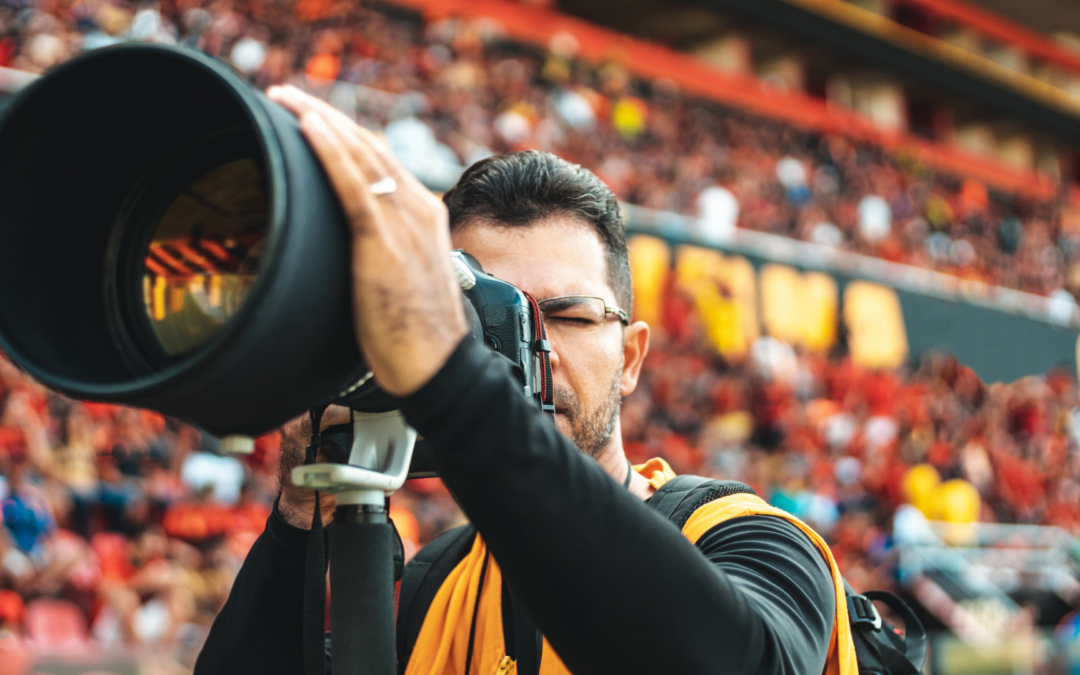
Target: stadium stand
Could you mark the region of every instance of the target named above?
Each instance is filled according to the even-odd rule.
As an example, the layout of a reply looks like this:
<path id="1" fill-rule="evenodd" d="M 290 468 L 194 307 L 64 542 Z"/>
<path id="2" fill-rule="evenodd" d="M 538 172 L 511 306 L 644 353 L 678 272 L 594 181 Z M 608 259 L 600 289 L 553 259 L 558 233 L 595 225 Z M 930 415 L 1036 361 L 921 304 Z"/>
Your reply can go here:
<path id="1" fill-rule="evenodd" d="M 382 134 L 402 160 L 432 186 L 450 186 L 463 167 L 491 153 L 536 146 L 593 168 L 628 204 L 698 217 L 693 235 L 706 241 L 738 228 L 760 231 L 1059 299 L 1074 313 L 1080 286 L 1080 208 L 1072 188 L 987 169 L 929 146 L 899 145 L 843 112 L 809 121 L 822 106 L 771 115 L 757 84 L 734 84 L 722 98 L 690 84 L 688 58 L 663 51 L 677 72 L 642 74 L 629 56 L 593 53 L 569 32 L 534 30 L 530 36 L 490 20 L 385 4 L 365 5 L 328 0 L 144 4 L 0 0 L 0 68 L 40 74 L 82 51 L 130 39 L 185 45 L 226 60 L 260 87 L 289 82 L 320 94 Z M 907 502 L 931 520 L 1049 526 L 1080 537 L 1080 421 L 1075 373 L 1056 370 L 1009 384 L 988 385 L 951 355 L 933 354 L 893 369 L 860 364 L 843 338 L 820 350 L 758 335 L 735 357 L 704 338 L 709 329 L 692 294 L 673 277 L 655 279 L 657 333 L 641 385 L 624 403 L 621 422 L 631 460 L 665 457 L 677 471 L 746 481 L 771 502 L 805 519 L 826 536 L 844 573 L 856 589 L 897 587 L 902 575 L 892 517 Z M 261 531 L 274 493 L 275 435 L 259 438 L 255 455 L 243 460 L 221 457 L 213 438 L 157 414 L 69 400 L 45 390 L 0 358 L 0 490 L 5 528 L 0 528 L 0 632 L 55 645 L 85 643 L 168 646 L 187 667 L 255 536 Z M 410 553 L 463 518 L 437 478 L 414 481 L 395 496 L 395 513 Z M 1031 621 L 1052 626 L 1063 617 L 1046 614 Z M 1061 590 L 1076 601 L 1079 588 Z"/>
<path id="2" fill-rule="evenodd" d="M 461 167 L 488 153 L 527 147 L 547 148 L 597 171 L 625 201 L 645 207 L 700 215 L 716 229 L 738 227 L 780 234 L 1043 295 L 1073 295 L 1080 289 L 1080 210 L 1067 190 L 988 190 L 986 182 L 951 171 L 936 172 L 903 151 L 909 146 L 882 146 L 880 135 L 852 141 L 868 123 L 836 111 L 828 113 L 819 100 L 780 97 L 773 105 L 828 119 L 829 134 L 807 129 L 811 126 L 765 119 L 682 91 L 676 83 L 691 59 L 669 54 L 669 78 L 652 68 L 652 80 L 639 80 L 618 57 L 599 64 L 575 58 L 580 45 L 569 33 L 558 33 L 547 48 L 508 40 L 496 22 L 448 18 L 425 20 L 398 7 L 375 11 L 311 1 L 294 6 L 251 4 L 247 14 L 219 5 L 171 12 L 148 8 L 132 13 L 112 4 L 75 3 L 64 10 L 8 12 L 0 66 L 40 73 L 83 49 L 129 39 L 187 44 L 229 61 L 261 87 L 291 81 L 330 96 L 370 126 L 381 128 L 401 154 L 439 158 L 427 171 L 446 185 Z M 360 84 L 360 90 L 337 87 L 335 83 Z M 754 110 L 749 98 L 732 102 Z M 973 170 L 984 161 L 952 167 Z"/>

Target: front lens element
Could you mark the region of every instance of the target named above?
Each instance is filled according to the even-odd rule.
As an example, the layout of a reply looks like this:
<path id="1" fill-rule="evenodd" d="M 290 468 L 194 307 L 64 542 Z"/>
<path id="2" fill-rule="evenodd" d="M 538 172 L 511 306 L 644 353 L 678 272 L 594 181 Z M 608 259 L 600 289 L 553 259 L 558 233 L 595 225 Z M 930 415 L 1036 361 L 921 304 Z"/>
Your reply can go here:
<path id="1" fill-rule="evenodd" d="M 268 233 L 268 204 L 263 173 L 256 159 L 237 159 L 214 168 L 184 188 L 173 200 L 159 220 L 144 258 L 142 279 L 143 301 L 153 329 L 165 352 L 171 359 L 185 356 L 209 342 L 241 308 L 256 280 Z"/>

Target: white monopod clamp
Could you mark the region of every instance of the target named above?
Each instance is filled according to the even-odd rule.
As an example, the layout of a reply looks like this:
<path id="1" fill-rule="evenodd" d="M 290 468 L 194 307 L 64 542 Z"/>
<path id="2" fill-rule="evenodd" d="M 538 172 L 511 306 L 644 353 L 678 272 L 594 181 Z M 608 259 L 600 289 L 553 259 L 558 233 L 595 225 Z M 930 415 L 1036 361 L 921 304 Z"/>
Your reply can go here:
<path id="1" fill-rule="evenodd" d="M 418 433 L 406 423 L 402 412 L 364 413 L 352 411 L 354 437 L 347 464 L 318 463 L 294 467 L 291 476 L 295 485 L 324 493 L 337 493 L 333 524 L 328 530 L 330 586 L 339 600 L 329 602 L 330 620 L 334 627 L 332 642 L 334 675 L 393 675 L 396 669 L 394 625 L 394 582 L 398 577 L 394 557 L 394 529 L 386 509 L 386 497 L 404 485 Z M 326 587 L 322 537 L 311 536 L 308 542 L 308 557 L 305 567 L 305 587 L 304 610 L 305 672 L 323 672 Z"/>
<path id="2" fill-rule="evenodd" d="M 297 466 L 292 471 L 292 482 L 299 487 L 337 494 L 336 504 L 383 504 L 386 497 L 401 487 L 407 476 L 417 436 L 417 431 L 408 425 L 400 410 L 381 413 L 352 412 L 354 428 L 353 441 L 348 464 L 322 463 Z"/>

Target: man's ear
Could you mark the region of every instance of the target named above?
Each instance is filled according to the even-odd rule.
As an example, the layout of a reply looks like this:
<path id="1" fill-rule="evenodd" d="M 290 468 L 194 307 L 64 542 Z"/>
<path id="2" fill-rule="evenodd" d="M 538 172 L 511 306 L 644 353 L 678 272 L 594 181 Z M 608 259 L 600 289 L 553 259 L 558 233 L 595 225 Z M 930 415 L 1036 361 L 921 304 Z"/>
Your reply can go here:
<path id="1" fill-rule="evenodd" d="M 634 391 L 637 385 L 643 363 L 648 350 L 650 331 L 649 325 L 642 321 L 636 321 L 626 328 L 624 332 L 624 359 L 622 379 L 620 391 L 622 397 L 627 396 Z"/>

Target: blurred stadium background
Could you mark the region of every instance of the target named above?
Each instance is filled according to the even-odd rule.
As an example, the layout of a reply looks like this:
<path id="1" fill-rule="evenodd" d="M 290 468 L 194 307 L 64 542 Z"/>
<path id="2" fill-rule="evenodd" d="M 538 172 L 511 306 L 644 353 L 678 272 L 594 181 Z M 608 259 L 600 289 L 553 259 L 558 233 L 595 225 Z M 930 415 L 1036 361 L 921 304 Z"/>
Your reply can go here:
<path id="1" fill-rule="evenodd" d="M 933 636 L 927 672 L 947 674 L 1080 673 L 1080 411 L 1077 387 L 1080 275 L 1080 5 L 1064 0 L 534 0 L 404 0 L 370 3 L 323 0 L 0 0 L 0 105 L 40 73 L 86 50 L 131 40 L 180 44 L 226 60 L 259 88 L 289 82 L 321 96 L 382 135 L 408 167 L 437 192 L 448 188 L 467 165 L 492 153 L 525 148 L 547 149 L 595 170 L 623 200 L 632 238 L 637 315 L 657 330 L 641 388 L 623 404 L 623 431 L 632 460 L 663 456 L 679 471 L 742 480 L 825 535 L 855 589 L 891 588 L 912 602 Z M 154 413 L 68 400 L 43 389 L 0 359 L 0 674 L 189 673 L 203 638 L 273 500 L 277 438 L 270 434 L 243 460 L 222 456 L 216 438 Z M 395 497 L 393 514 L 410 554 L 463 517 L 437 479 L 413 481 Z"/>

